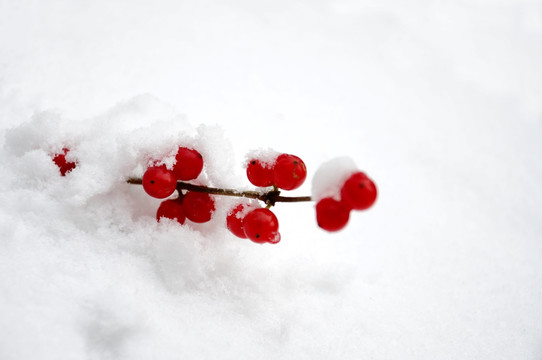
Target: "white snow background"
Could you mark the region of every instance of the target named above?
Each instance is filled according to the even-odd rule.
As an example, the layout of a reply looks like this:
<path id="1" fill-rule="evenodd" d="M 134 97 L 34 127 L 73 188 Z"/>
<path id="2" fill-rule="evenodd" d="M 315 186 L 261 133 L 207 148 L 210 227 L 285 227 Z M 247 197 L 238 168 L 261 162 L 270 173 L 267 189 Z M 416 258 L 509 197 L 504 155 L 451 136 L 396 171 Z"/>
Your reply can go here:
<path id="1" fill-rule="evenodd" d="M 130 1 L 0 0 L 0 153 L 3 184 L 0 191 L 0 359 L 509 359 L 542 359 L 542 1 L 535 0 L 405 1 L 396 0 L 276 1 Z M 200 183 L 250 189 L 242 168 L 245 154 L 261 147 L 296 154 L 305 160 L 309 171 L 308 181 L 291 195 L 309 195 L 312 177 L 319 165 L 337 156 L 348 156 L 375 180 L 380 192 L 376 205 L 368 211 L 353 213 L 346 230 L 330 235 L 316 226 L 313 203 L 279 204 L 275 207 L 283 240 L 278 245 L 259 245 L 233 236 L 225 229 L 224 216 L 231 199 L 219 199 L 217 213 L 210 224 L 179 226 L 171 221 L 157 224 L 153 216 L 160 201 L 147 196 L 140 186 L 124 184 L 125 177 L 141 173 L 149 156 L 167 156 L 177 143 L 198 145 L 207 162 Z M 61 177 L 48 154 L 67 145 L 81 164 L 66 177 Z"/>

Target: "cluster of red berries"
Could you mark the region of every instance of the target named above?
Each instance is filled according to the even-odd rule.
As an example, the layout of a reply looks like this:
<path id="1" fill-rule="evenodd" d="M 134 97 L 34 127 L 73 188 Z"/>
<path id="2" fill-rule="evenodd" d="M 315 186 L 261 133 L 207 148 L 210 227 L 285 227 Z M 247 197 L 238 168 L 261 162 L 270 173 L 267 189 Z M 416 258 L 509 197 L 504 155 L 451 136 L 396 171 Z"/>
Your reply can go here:
<path id="1" fill-rule="evenodd" d="M 372 206 L 377 196 L 377 189 L 374 183 L 365 173 L 358 171 L 349 175 L 335 195 L 322 198 L 316 203 L 316 217 L 318 225 L 323 229 L 329 231 L 338 231 L 346 226 L 352 210 L 365 210 Z M 254 185 L 260 187 L 274 187 L 272 193 L 278 196 L 278 189 L 291 190 L 299 188 L 305 181 L 307 174 L 305 163 L 297 156 L 289 154 L 277 154 L 276 156 L 256 157 L 249 159 L 246 168 L 247 179 Z M 164 165 L 154 165 L 147 168 L 141 181 L 144 189 L 150 196 L 161 199 L 169 198 L 178 187 L 178 181 L 196 180 L 202 171 L 204 164 L 203 157 L 197 150 L 180 146 L 175 156 L 175 162 L 171 170 Z M 226 220 L 227 228 L 237 237 L 249 239 L 257 243 L 279 243 L 280 237 L 278 219 L 269 208 L 275 202 L 264 199 L 268 206 L 264 208 L 255 203 L 237 202 L 228 213 Z M 156 217 L 158 221 L 164 217 L 184 224 L 187 219 L 196 223 L 204 223 L 210 221 L 215 210 L 215 201 L 210 194 L 198 191 L 187 191 L 183 192 L 179 189 L 177 198 L 164 200 L 157 209 Z M 61 153 L 51 155 L 54 162 L 58 167 L 63 177 L 77 166 L 76 162 L 66 161 L 69 148 L 63 148 Z"/>
<path id="2" fill-rule="evenodd" d="M 161 199 L 167 198 L 174 193 L 177 187 L 177 180 L 184 181 L 196 179 L 200 175 L 204 164 L 202 155 L 196 150 L 184 147 L 179 147 L 175 157 L 176 162 L 171 170 L 164 165 L 158 165 L 149 167 L 145 172 L 142 179 L 142 184 L 144 189 L 150 196 Z M 169 199 L 162 202 L 157 210 L 156 217 L 158 221 L 163 217 L 178 221 L 180 224 L 184 224 L 186 219 L 196 223 L 203 223 L 210 220 L 215 209 L 214 200 L 209 194 L 197 192 L 189 191 L 184 194 L 179 191 L 179 197 L 174 199 Z"/>
<path id="3" fill-rule="evenodd" d="M 284 190 L 294 190 L 301 186 L 306 179 L 307 171 L 305 164 L 299 157 L 289 154 L 281 154 L 276 157 L 266 161 L 262 159 L 254 158 L 249 161 L 247 167 L 247 177 L 252 184 L 259 187 L 275 186 Z"/>
<path id="4" fill-rule="evenodd" d="M 253 185 L 260 187 L 265 187 L 272 186 L 284 190 L 291 190 L 299 188 L 305 181 L 307 174 L 307 170 L 305 164 L 299 157 L 289 154 L 281 154 L 271 159 L 252 158 L 248 161 L 246 173 L 249 180 Z M 247 238 L 257 243 L 278 243 L 280 240 L 279 225 L 277 217 L 271 210 L 241 203 L 234 206 L 227 216 L 227 227 L 233 234 L 241 238 Z"/>
<path id="5" fill-rule="evenodd" d="M 143 188 L 150 195 L 157 198 L 165 198 L 171 196 L 177 187 L 177 181 L 193 180 L 198 177 L 203 167 L 203 158 L 196 150 L 180 147 L 176 155 L 176 163 L 170 171 L 165 165 L 149 167 L 145 172 L 142 179 Z M 265 187 L 272 186 L 285 190 L 291 190 L 300 187 L 306 178 L 307 173 L 305 164 L 299 157 L 288 154 L 281 154 L 271 161 L 265 161 L 261 159 L 251 159 L 247 166 L 247 176 L 250 182 L 257 186 Z M 262 208 L 244 203 L 237 203 L 228 214 L 226 221 L 228 229 L 235 235 L 241 238 L 247 238 L 257 243 L 276 243 L 280 241 L 280 236 L 277 217 L 267 208 Z M 163 217 L 176 220 L 183 225 L 186 219 L 198 223 L 203 223 L 210 220 L 215 209 L 213 197 L 209 194 L 192 191 L 188 191 L 184 194 L 180 193 L 178 198 L 163 201 L 159 207 L 156 216 L 158 220 Z"/>
<path id="6" fill-rule="evenodd" d="M 230 210 L 226 220 L 228 229 L 237 237 L 246 239 L 247 238 L 257 243 L 278 243 L 281 237 L 278 230 L 279 226 L 278 220 L 274 213 L 267 208 L 262 208 L 247 204 L 238 204 Z"/>
<path id="7" fill-rule="evenodd" d="M 376 200 L 377 194 L 377 189 L 373 181 L 363 172 L 355 172 L 345 181 L 340 190 L 340 200 L 333 197 L 326 197 L 319 200 L 316 205 L 316 216 L 318 225 L 323 229 L 329 231 L 338 231 L 345 227 L 349 219 L 351 210 L 365 210 L 372 206 Z"/>

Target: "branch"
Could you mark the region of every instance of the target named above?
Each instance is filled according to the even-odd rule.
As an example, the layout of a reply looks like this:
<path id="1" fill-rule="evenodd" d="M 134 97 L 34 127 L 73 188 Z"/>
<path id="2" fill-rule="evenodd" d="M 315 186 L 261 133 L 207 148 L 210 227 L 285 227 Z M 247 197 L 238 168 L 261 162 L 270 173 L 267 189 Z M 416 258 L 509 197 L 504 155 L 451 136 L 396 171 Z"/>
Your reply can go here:
<path id="1" fill-rule="evenodd" d="M 303 202 L 312 201 L 311 196 L 293 197 L 280 196 L 280 191 L 274 189 L 270 191 L 263 193 L 255 191 L 240 191 L 233 189 L 226 189 L 209 187 L 191 184 L 185 182 L 177 181 L 177 191 L 185 190 L 206 193 L 215 195 L 241 197 L 256 199 L 272 206 L 277 202 Z M 142 185 L 142 178 L 129 178 L 126 183 L 140 185 Z"/>

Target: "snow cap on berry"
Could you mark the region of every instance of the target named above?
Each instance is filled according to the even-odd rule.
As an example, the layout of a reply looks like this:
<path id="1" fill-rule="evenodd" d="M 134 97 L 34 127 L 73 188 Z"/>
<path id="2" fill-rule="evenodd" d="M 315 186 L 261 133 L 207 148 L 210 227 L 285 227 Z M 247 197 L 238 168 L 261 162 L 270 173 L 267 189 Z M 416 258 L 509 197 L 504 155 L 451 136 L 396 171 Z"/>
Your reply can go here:
<path id="1" fill-rule="evenodd" d="M 316 202 L 325 197 L 331 197 L 337 200 L 340 200 L 340 191 L 345 181 L 354 173 L 359 171 L 354 161 L 349 157 L 337 157 L 322 164 L 316 171 L 312 180 L 312 197 Z"/>
<path id="2" fill-rule="evenodd" d="M 250 161 L 254 159 L 259 160 L 262 164 L 267 166 L 271 168 L 276 161 L 277 157 L 282 154 L 270 148 L 266 149 L 258 149 L 249 151 L 245 156 L 245 160 L 243 164 L 244 168 L 246 168 Z"/>
<path id="3" fill-rule="evenodd" d="M 227 213 L 227 215 L 230 215 L 237 207 L 238 206 L 242 205 L 242 210 L 236 212 L 235 216 L 238 218 L 242 218 L 249 212 L 257 208 L 261 208 L 261 206 L 259 202 L 255 200 L 251 199 L 243 198 L 238 198 L 230 208 Z"/>
<path id="4" fill-rule="evenodd" d="M 235 235 L 240 238 L 247 238 L 247 237 L 244 231 L 243 220 L 246 215 L 251 211 L 255 209 L 260 207 L 259 203 L 252 201 L 247 201 L 247 199 L 243 199 L 235 203 L 234 204 L 227 213 L 226 218 L 226 225 L 229 230 Z"/>

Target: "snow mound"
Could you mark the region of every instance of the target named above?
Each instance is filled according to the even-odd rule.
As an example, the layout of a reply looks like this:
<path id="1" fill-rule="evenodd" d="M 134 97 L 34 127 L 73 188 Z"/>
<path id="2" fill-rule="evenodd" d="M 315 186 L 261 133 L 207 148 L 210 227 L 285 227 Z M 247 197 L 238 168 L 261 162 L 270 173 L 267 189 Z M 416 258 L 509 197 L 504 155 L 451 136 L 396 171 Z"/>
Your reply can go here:
<path id="1" fill-rule="evenodd" d="M 216 196 L 216 210 L 210 222 L 204 224 L 186 223 L 182 226 L 166 219 L 158 223 L 154 217 L 160 200 L 149 197 L 140 186 L 126 183 L 127 178 L 141 176 L 146 166 L 153 161 L 168 161 L 179 145 L 197 148 L 205 158 L 204 172 L 195 182 L 218 186 L 240 183 L 232 168 L 231 146 L 218 126 L 192 126 L 172 108 L 150 96 L 142 95 L 121 103 L 99 116 L 83 120 L 68 119 L 54 112 L 37 113 L 28 122 L 4 131 L 0 158 L 2 162 L 4 186 L 0 191 L 0 231 L 3 235 L 0 244 L 0 270 L 3 301 L 0 310 L 0 337 L 5 341 L 0 350 L 1 359 L 33 358 L 36 353 L 44 354 L 42 359 L 81 358 L 171 359 L 199 354 L 198 358 L 215 358 L 216 352 L 206 352 L 201 341 L 215 349 L 235 348 L 231 352 L 239 355 L 281 342 L 290 327 L 289 321 L 297 310 L 285 299 L 304 297 L 305 291 L 331 293 L 339 291 L 349 276 L 346 268 L 328 257 L 318 268 L 312 269 L 316 261 L 302 251 L 285 251 L 283 244 L 264 246 L 234 236 L 226 229 L 225 218 L 233 205 L 247 200 Z M 73 171 L 62 177 L 51 156 L 66 146 L 70 149 L 67 159 L 79 163 Z M 297 317 L 303 320 L 294 332 L 301 334 L 311 311 Z M 42 333 L 45 325 L 50 336 Z"/>

